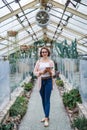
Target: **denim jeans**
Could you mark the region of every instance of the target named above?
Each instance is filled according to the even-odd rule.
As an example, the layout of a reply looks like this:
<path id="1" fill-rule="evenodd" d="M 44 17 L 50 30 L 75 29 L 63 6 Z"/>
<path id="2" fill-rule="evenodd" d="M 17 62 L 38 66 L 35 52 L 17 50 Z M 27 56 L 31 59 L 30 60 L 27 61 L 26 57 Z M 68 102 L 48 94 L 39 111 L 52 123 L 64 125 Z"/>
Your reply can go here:
<path id="1" fill-rule="evenodd" d="M 52 78 L 48 78 L 50 79 L 42 79 L 41 87 L 40 92 L 41 97 L 42 101 L 43 108 L 44 112 L 46 118 L 49 118 L 50 108 L 50 99 L 52 87 Z"/>

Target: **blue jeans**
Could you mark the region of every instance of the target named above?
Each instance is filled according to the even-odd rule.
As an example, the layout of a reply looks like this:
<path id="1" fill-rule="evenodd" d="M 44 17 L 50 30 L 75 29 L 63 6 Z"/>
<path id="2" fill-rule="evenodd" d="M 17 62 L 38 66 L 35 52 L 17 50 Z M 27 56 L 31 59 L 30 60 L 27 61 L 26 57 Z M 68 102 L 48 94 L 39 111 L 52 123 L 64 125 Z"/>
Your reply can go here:
<path id="1" fill-rule="evenodd" d="M 50 79 L 42 79 L 42 82 L 40 92 L 41 97 L 42 101 L 43 108 L 45 115 L 46 118 L 49 118 L 50 106 L 50 99 L 52 87 L 52 78 L 48 78 Z"/>

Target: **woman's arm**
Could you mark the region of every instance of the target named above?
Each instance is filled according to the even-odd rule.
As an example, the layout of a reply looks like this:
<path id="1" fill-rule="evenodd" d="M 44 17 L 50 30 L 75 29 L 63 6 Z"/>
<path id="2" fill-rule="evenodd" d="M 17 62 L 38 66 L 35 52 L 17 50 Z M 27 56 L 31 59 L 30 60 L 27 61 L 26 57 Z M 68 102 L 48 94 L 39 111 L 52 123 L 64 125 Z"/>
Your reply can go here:
<path id="1" fill-rule="evenodd" d="M 37 61 L 34 68 L 34 73 L 37 77 L 39 74 L 39 61 Z"/>
<path id="2" fill-rule="evenodd" d="M 51 75 L 49 76 L 54 76 L 55 74 L 55 70 L 54 66 L 55 68 L 54 63 L 51 59 L 50 61 L 50 67 L 46 67 L 46 70 L 45 68 L 44 73 L 48 73 L 47 72 Z"/>
<path id="3" fill-rule="evenodd" d="M 34 74 L 38 77 L 44 73 L 43 71 L 39 70 L 39 63 L 41 62 L 37 61 L 35 66 L 34 69 Z"/>

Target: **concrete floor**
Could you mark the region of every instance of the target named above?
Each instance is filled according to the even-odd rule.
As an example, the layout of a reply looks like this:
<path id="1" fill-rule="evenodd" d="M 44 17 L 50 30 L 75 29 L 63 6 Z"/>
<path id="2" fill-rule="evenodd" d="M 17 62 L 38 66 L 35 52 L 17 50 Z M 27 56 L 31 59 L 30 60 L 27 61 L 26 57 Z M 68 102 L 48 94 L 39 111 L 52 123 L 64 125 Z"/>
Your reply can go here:
<path id="1" fill-rule="evenodd" d="M 31 95 L 31 98 L 29 100 L 28 108 L 27 112 L 22 121 L 20 125 L 19 130 L 46 130 L 44 129 L 49 130 L 72 130 L 70 126 L 70 123 L 69 118 L 67 114 L 63 105 L 61 97 L 57 88 L 56 89 L 56 85 L 55 87 L 53 91 L 52 90 L 51 98 L 51 102 L 50 117 L 49 127 L 44 127 L 44 124 L 39 121 L 44 117 L 44 115 L 42 105 L 41 99 L 39 93 L 37 89 L 37 86 L 35 86 Z"/>

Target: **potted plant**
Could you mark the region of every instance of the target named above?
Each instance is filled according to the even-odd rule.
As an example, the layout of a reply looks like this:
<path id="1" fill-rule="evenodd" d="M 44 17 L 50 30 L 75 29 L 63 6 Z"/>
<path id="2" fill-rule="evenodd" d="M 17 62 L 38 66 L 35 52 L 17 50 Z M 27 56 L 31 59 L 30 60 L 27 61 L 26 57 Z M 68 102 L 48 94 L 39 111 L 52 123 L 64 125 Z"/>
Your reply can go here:
<path id="1" fill-rule="evenodd" d="M 78 130 L 87 130 L 87 120 L 84 116 L 82 117 L 77 117 L 77 118 L 73 120 L 72 127 L 77 129 Z"/>
<path id="2" fill-rule="evenodd" d="M 66 107 L 67 107 L 71 110 L 75 108 L 77 103 L 77 102 L 82 103 L 81 97 L 78 89 L 73 89 L 68 92 L 64 92 L 63 97 L 63 102 L 65 106 Z"/>
<path id="3" fill-rule="evenodd" d="M 58 80 L 57 78 L 56 82 L 57 86 L 61 87 L 65 87 L 64 86 L 63 80 Z"/>

